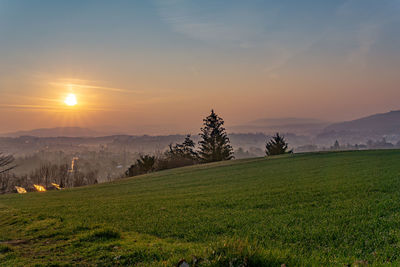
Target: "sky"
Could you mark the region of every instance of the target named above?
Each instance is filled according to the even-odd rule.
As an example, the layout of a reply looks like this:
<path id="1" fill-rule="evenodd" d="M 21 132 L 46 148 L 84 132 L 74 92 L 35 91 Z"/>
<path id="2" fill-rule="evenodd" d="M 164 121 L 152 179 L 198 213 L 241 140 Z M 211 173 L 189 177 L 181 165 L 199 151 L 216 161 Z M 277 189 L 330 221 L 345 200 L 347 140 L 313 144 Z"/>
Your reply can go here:
<path id="1" fill-rule="evenodd" d="M 119 0 L 110 1 L 102 0 L 0 0 L 0 132 L 64 126 L 77 126 L 95 129 L 136 134 L 164 134 L 196 132 L 212 108 L 224 119 L 228 127 L 263 118 L 304 117 L 332 121 L 348 120 L 375 113 L 400 109 L 400 0 L 306 0 L 302 1 L 218 0 L 151 0 L 147 1 Z M 70 94 L 75 94 L 78 104 L 72 107 L 65 105 L 64 100 Z"/>

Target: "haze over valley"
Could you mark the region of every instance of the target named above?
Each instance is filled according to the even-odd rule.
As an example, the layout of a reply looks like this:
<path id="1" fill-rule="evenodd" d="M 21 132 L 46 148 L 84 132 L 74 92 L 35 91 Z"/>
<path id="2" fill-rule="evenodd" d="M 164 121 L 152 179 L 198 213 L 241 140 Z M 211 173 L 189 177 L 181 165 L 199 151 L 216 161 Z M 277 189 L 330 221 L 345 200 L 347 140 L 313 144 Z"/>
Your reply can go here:
<path id="1" fill-rule="evenodd" d="M 0 0 L 0 266 L 166 266 L 185 267 L 400 266 L 400 179 L 400 0 L 340 0 L 330 1 L 262 0 L 151 0 L 143 1 L 121 0 Z"/>

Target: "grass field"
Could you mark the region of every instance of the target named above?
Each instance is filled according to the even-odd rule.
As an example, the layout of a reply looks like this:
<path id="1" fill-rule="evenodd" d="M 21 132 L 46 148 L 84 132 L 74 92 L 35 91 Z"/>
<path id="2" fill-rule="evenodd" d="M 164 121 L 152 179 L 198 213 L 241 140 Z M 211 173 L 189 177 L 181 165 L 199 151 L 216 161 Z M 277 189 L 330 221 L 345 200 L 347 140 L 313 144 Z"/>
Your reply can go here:
<path id="1" fill-rule="evenodd" d="M 266 159 L 262 158 L 226 162 L 175 169 L 99 185 L 68 190 L 20 195 L 12 194 L 0 196 L 0 266 L 57 265 L 109 265 L 174 266 L 182 259 L 196 266 L 224 266 L 245 264 L 255 266 L 342 265 L 400 265 L 400 150 L 368 151 L 301 154 Z"/>

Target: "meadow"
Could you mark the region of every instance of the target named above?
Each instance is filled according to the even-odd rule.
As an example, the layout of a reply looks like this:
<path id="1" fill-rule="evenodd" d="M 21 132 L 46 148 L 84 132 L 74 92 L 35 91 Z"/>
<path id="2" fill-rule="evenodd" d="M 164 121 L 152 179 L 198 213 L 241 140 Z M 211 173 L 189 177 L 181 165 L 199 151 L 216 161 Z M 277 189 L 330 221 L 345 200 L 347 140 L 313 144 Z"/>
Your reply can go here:
<path id="1" fill-rule="evenodd" d="M 92 186 L 43 193 L 11 194 L 0 196 L 0 266 L 66 266 L 71 265 L 96 266 L 175 266 L 183 258 L 192 266 L 287 266 L 400 265 L 400 150 L 381 150 L 298 154 L 272 157 L 230 161 L 193 166 L 159 172 Z"/>

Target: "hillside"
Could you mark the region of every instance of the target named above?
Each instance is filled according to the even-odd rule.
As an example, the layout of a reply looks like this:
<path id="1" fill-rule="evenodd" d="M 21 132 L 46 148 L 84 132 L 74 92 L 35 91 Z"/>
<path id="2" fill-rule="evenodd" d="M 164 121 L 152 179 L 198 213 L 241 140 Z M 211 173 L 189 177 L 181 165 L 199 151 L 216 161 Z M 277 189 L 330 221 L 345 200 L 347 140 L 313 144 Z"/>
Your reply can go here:
<path id="1" fill-rule="evenodd" d="M 246 262 L 249 266 L 314 265 L 319 266 L 369 263 L 379 265 L 389 262 L 395 265 L 400 263 L 399 201 L 400 193 L 400 151 L 396 150 L 370 151 L 300 154 L 267 159 L 260 158 L 203 165 L 165 171 L 98 185 L 67 190 L 22 195 L 12 194 L 0 196 L 0 266 L 60 265 L 109 265 L 175 266 L 183 257 L 191 264 L 196 261 L 201 266 L 237 266 Z"/>
<path id="2" fill-rule="evenodd" d="M 400 134 L 400 111 L 392 111 L 386 113 L 376 114 L 358 119 L 350 121 L 342 122 L 330 125 L 325 128 L 325 132 L 335 131 L 338 132 L 342 131 L 349 132 L 362 132 L 380 134 Z"/>

